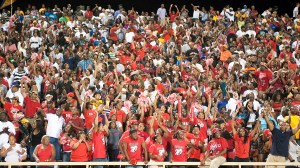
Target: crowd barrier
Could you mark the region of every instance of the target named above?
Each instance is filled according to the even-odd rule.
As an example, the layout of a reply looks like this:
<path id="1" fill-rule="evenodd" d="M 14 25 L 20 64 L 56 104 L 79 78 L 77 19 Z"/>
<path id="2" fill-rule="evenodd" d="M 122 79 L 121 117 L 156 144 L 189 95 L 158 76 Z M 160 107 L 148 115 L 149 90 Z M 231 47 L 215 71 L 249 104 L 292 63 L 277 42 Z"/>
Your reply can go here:
<path id="1" fill-rule="evenodd" d="M 42 162 L 38 163 L 34 162 L 20 162 L 16 163 L 4 162 L 0 162 L 0 166 L 4 166 L 10 168 L 13 166 L 86 166 L 86 168 L 88 168 L 91 166 L 103 165 L 108 166 L 126 166 L 131 165 L 127 162 Z M 241 166 L 300 166 L 300 162 L 227 162 L 222 165 L 224 166 L 237 166 L 241 168 Z M 173 163 L 167 162 L 150 162 L 146 165 L 152 165 L 161 166 L 164 168 L 166 167 L 164 166 L 200 166 L 200 162 L 171 162 Z M 144 162 L 139 162 L 135 165 L 145 165 Z M 210 162 L 206 162 L 204 166 L 209 166 Z"/>

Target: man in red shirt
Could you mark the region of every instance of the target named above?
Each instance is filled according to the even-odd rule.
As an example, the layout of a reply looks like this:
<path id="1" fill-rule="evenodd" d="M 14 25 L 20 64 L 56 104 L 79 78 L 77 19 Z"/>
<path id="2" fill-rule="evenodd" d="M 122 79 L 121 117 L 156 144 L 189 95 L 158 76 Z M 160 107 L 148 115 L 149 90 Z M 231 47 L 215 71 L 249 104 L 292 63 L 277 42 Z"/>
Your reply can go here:
<path id="1" fill-rule="evenodd" d="M 174 139 L 172 139 L 171 144 L 171 150 L 170 161 L 173 162 L 185 162 L 187 161 L 187 157 L 189 154 L 191 150 L 188 153 L 188 143 L 191 148 L 189 149 L 192 149 L 192 147 L 189 143 L 184 137 L 184 133 L 180 130 L 176 132 L 174 136 Z M 183 166 L 174 166 L 180 168 Z"/>
<path id="2" fill-rule="evenodd" d="M 71 117 L 67 119 L 65 119 L 67 124 L 70 124 L 74 130 L 77 135 L 79 132 L 84 130 L 84 123 L 83 119 L 80 118 L 78 109 L 76 107 L 72 107 L 71 112 L 72 110 L 72 117 Z"/>
<path id="3" fill-rule="evenodd" d="M 192 146 L 193 144 L 193 148 L 189 157 L 188 161 L 191 162 L 200 162 L 199 158 L 203 158 L 203 155 L 201 155 L 201 153 L 203 154 L 205 142 L 206 137 L 204 138 L 200 133 L 200 126 L 198 125 L 196 125 L 193 127 L 192 134 L 187 132 L 186 137 L 190 142 Z"/>
<path id="4" fill-rule="evenodd" d="M 21 92 L 24 98 L 24 102 L 26 106 L 25 107 L 25 116 L 29 118 L 33 118 L 35 114 L 38 110 L 39 109 L 41 108 L 41 105 L 38 98 L 38 93 L 37 91 L 33 91 L 30 93 L 30 97 L 24 92 L 24 88 L 23 87 Z"/>
<path id="5" fill-rule="evenodd" d="M 228 145 L 227 140 L 222 137 L 221 136 L 220 130 L 219 128 L 215 128 L 212 130 L 213 138 L 208 144 L 205 155 L 203 160 L 201 160 L 201 165 L 204 165 L 206 160 L 209 159 L 210 161 L 210 168 L 217 168 L 221 165 L 226 162 L 227 151 Z"/>
<path id="6" fill-rule="evenodd" d="M 137 130 L 135 129 L 131 129 L 129 133 L 130 135 L 130 136 L 124 139 L 123 145 L 123 149 L 126 160 L 131 164 L 134 165 L 138 162 L 141 162 L 144 157 L 144 163 L 147 164 L 148 162 L 148 154 L 144 140 L 140 137 L 138 137 Z M 127 168 L 141 168 L 144 166 L 127 166 Z M 142 154 L 143 152 L 144 156 L 143 158 Z"/>
<path id="7" fill-rule="evenodd" d="M 270 81 L 273 79 L 272 74 L 272 72 L 271 71 L 267 69 L 267 67 L 265 63 L 261 63 L 261 64 L 260 68 L 256 71 L 255 70 L 254 74 L 257 79 L 258 85 L 258 91 L 260 92 L 264 92 L 268 89 Z"/>
<path id="8" fill-rule="evenodd" d="M 105 162 L 107 161 L 106 157 L 106 137 L 108 134 L 108 120 L 106 116 L 105 111 L 102 110 L 105 120 L 105 124 L 104 127 L 100 120 L 98 123 L 98 118 L 100 117 L 96 117 L 95 119 L 93 132 L 92 136 L 93 144 L 93 162 Z M 103 166 L 95 166 L 95 168 L 103 168 Z M 97 115 L 98 116 L 98 112 Z"/>
<path id="9" fill-rule="evenodd" d="M 171 4 L 169 9 L 170 21 L 170 22 L 174 22 L 174 21 L 179 15 L 179 10 L 177 6 L 178 5 L 174 5 L 177 11 L 176 10 L 176 14 L 175 11 L 172 11 L 173 4 Z"/>
<path id="10" fill-rule="evenodd" d="M 164 159 L 168 154 L 165 148 L 162 143 L 162 139 L 161 135 L 158 134 L 158 135 L 153 136 L 152 139 L 154 142 L 149 148 L 149 151 L 150 159 L 156 162 L 163 162 L 164 160 Z"/>

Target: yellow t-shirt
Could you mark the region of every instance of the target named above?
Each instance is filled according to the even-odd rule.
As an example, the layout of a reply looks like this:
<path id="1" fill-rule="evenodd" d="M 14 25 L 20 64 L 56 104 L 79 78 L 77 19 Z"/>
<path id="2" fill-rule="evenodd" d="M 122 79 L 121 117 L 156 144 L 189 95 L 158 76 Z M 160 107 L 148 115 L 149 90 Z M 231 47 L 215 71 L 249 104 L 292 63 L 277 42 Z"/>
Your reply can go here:
<path id="1" fill-rule="evenodd" d="M 292 129 L 296 127 L 297 127 L 299 120 L 299 116 L 293 115 L 292 117 L 291 115 L 290 124 L 290 125 Z M 295 135 L 296 139 L 299 139 L 300 135 L 299 137 L 300 133 L 300 129 Z M 287 119 L 288 121 L 289 116 L 287 116 L 284 118 L 286 123 Z"/>
<path id="2" fill-rule="evenodd" d="M 99 105 L 103 104 L 102 100 L 93 100 L 91 101 L 93 105 L 95 108 L 95 109 L 99 107 Z"/>

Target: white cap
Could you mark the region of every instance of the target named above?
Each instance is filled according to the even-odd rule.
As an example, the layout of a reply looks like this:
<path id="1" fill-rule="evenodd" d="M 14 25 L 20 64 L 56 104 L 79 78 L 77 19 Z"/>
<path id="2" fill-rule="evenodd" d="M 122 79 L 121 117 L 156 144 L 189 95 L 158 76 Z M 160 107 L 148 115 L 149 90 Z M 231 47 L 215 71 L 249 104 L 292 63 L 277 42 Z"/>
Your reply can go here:
<path id="1" fill-rule="evenodd" d="M 154 77 L 155 81 L 156 80 L 162 81 L 162 78 L 160 77 Z"/>

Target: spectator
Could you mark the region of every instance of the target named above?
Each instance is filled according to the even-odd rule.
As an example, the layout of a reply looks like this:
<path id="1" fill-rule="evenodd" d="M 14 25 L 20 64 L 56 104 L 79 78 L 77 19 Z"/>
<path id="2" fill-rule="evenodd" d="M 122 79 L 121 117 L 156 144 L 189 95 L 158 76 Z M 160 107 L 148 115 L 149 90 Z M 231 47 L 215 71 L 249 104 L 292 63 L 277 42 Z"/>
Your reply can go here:
<path id="1" fill-rule="evenodd" d="M 0 145 L 1 151 L 3 146 L 3 145 L 7 143 L 8 143 L 9 139 L 9 136 L 10 134 L 15 135 L 16 133 L 14 125 L 9 121 L 8 120 L 8 116 L 6 112 L 1 112 L 0 115 L 0 131 L 1 129 L 0 134 Z"/>
<path id="2" fill-rule="evenodd" d="M 162 137 L 160 135 L 156 135 L 152 137 L 152 139 L 154 143 L 150 146 L 149 151 L 150 162 L 163 162 L 165 157 L 169 155 L 168 154 L 165 148 L 162 144 Z M 156 168 L 161 166 L 149 166 L 152 168 Z"/>
<path id="3" fill-rule="evenodd" d="M 60 152 L 61 148 L 59 144 L 59 140 L 58 139 L 60 134 L 61 134 L 63 126 L 65 122 L 64 118 L 61 116 L 62 112 L 62 109 L 58 109 L 55 114 L 50 114 L 52 113 L 45 114 L 43 111 L 43 114 L 48 122 L 48 125 L 46 131 L 46 135 L 49 136 L 50 140 L 50 142 L 54 147 L 56 152 L 55 157 L 56 155 L 55 160 L 61 160 L 60 156 Z"/>
<path id="4" fill-rule="evenodd" d="M 32 125 L 32 129 L 33 129 L 30 134 L 30 149 L 29 151 L 30 161 L 34 162 L 35 160 L 34 156 L 33 158 L 33 153 L 36 147 L 41 143 L 42 139 L 42 138 L 46 133 L 44 129 L 44 124 L 42 120 L 38 119 L 37 119 L 33 121 Z"/>
<path id="5" fill-rule="evenodd" d="M 55 152 L 56 154 L 55 147 L 51 144 L 50 143 L 50 137 L 46 135 L 44 135 L 41 140 L 41 144 L 37 145 L 33 153 L 33 158 L 34 156 L 35 160 L 37 163 L 42 162 L 53 162 L 55 159 Z"/>
<path id="6" fill-rule="evenodd" d="M 105 120 L 103 121 L 98 122 L 99 116 L 97 112 L 92 132 L 93 131 L 92 135 L 94 151 L 93 154 L 93 161 L 96 162 L 105 162 L 107 157 L 106 154 L 106 137 L 108 133 L 108 120 L 104 110 L 103 112 L 103 109 L 101 109 L 103 113 L 104 117 Z M 96 166 L 96 168 L 103 168 L 103 166 Z M 100 119 L 102 120 L 102 118 Z"/>
<path id="7" fill-rule="evenodd" d="M 114 121 L 112 122 L 110 122 L 108 128 L 109 129 L 108 132 L 107 149 L 109 157 L 109 161 L 118 161 L 117 155 L 118 156 L 120 150 L 119 147 L 119 141 L 121 137 L 122 133 L 122 132 L 117 126 L 116 122 Z"/>
<path id="8" fill-rule="evenodd" d="M 261 115 L 263 115 L 272 133 L 272 135 L 274 138 L 272 140 L 272 145 L 269 156 L 268 155 L 267 162 L 284 162 L 286 161 L 286 157 L 288 157 L 289 153 L 288 146 L 289 148 L 289 141 L 292 135 L 293 136 L 300 128 L 300 122 L 298 122 L 298 124 L 294 129 L 290 130 L 288 130 L 289 126 L 287 123 L 283 122 L 279 123 L 280 128 L 278 129 L 276 128 L 272 122 L 270 122 L 266 114 L 265 113 Z"/>
<path id="9" fill-rule="evenodd" d="M 22 157 L 21 157 L 25 152 L 25 151 L 21 146 L 20 144 L 16 143 L 16 137 L 15 139 L 14 135 L 10 135 L 9 138 L 9 143 L 3 145 L 1 151 L 1 156 L 5 158 L 5 162 L 20 162 L 22 161 Z"/>
<path id="10" fill-rule="evenodd" d="M 137 162 L 140 162 L 144 160 L 145 164 L 149 163 L 148 162 L 148 155 L 145 143 L 141 137 L 138 137 L 137 130 L 135 129 L 130 129 L 129 136 L 124 139 L 123 146 L 122 145 L 125 158 L 128 162 L 129 163 L 133 165 L 136 165 Z M 131 167 L 139 168 L 142 166 L 127 166 L 128 168 Z M 142 155 L 142 151 L 144 151 L 144 157 Z"/>
<path id="11" fill-rule="evenodd" d="M 213 138 L 208 144 L 205 154 L 204 158 L 201 162 L 202 165 L 206 163 L 204 162 L 208 159 L 211 161 L 210 166 L 210 168 L 217 168 L 221 165 L 226 162 L 226 158 L 228 145 L 227 141 L 222 137 L 220 137 L 220 132 L 219 128 L 215 128 L 212 130 Z"/>
<path id="12" fill-rule="evenodd" d="M 71 161 L 70 157 L 71 151 L 70 142 L 72 137 L 71 136 L 71 127 L 72 129 L 71 125 L 66 125 L 63 132 L 60 134 L 59 141 L 59 145 L 60 143 L 63 147 L 63 154 L 62 161 L 65 162 L 69 162 Z"/>
<path id="13" fill-rule="evenodd" d="M 185 139 L 184 134 L 182 131 L 179 131 L 175 133 L 171 143 L 172 146 L 171 147 L 170 161 L 173 162 L 185 162 L 187 161 L 187 157 L 190 153 L 192 148 L 192 146 L 190 150 L 188 150 L 188 145 L 190 146 L 189 142 Z M 178 166 L 180 168 L 185 166 Z M 175 166 L 172 167 L 178 167 L 176 166 Z"/>
<path id="14" fill-rule="evenodd" d="M 71 149 L 72 149 L 71 154 L 71 161 L 76 162 L 84 162 L 89 161 L 89 153 L 92 149 L 91 143 L 87 141 L 86 134 L 82 131 L 80 131 L 77 135 L 75 139 L 74 137 L 70 143 Z"/>

